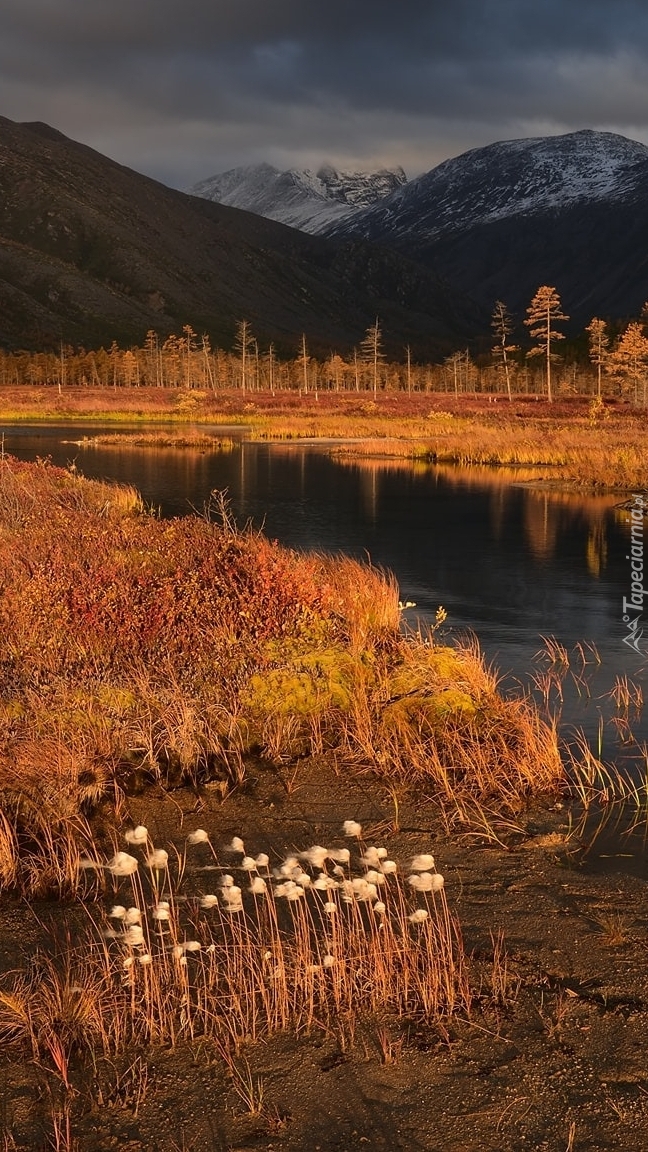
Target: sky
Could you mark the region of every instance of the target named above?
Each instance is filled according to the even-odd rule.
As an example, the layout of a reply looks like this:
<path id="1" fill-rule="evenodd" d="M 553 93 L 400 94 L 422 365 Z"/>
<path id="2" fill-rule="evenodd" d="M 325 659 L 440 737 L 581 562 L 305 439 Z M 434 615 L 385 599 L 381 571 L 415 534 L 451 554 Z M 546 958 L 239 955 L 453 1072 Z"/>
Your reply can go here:
<path id="1" fill-rule="evenodd" d="M 0 115 L 19 121 L 42 120 L 122 163 L 180 189 L 234 166 L 267 161 L 281 167 L 319 167 L 323 161 L 352 170 L 401 165 L 410 177 L 468 149 L 507 139 L 562 133 L 587 128 L 616 131 L 648 144 L 648 4 L 641 0 L 82 0 L 0 0 Z"/>

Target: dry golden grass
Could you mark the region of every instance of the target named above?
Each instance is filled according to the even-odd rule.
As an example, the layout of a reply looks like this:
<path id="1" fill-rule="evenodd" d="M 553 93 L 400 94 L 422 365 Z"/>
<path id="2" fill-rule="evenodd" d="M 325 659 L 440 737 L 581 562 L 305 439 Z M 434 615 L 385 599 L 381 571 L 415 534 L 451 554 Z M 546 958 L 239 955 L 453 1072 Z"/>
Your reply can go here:
<path id="1" fill-rule="evenodd" d="M 196 517 L 164 522 L 144 511 L 136 492 L 89 482 L 46 464 L 26 465 L 4 458 L 0 463 L 0 560 L 5 575 L 0 620 L 3 636 L 0 673 L 0 882 L 31 895 L 75 890 L 79 854 L 93 854 L 90 814 L 108 804 L 118 821 L 121 797 L 135 779 L 166 784 L 220 780 L 225 788 L 242 782 L 250 758 L 259 753 L 277 762 L 334 749 L 339 765 L 416 785 L 444 805 L 463 804 L 469 799 L 513 813 L 535 792 L 554 788 L 564 780 L 555 734 L 523 700 L 503 700 L 476 647 L 451 648 L 438 644 L 435 633 L 402 636 L 397 584 L 390 575 L 350 559 L 292 553 L 252 532 L 238 532 L 221 506 L 219 523 Z"/>

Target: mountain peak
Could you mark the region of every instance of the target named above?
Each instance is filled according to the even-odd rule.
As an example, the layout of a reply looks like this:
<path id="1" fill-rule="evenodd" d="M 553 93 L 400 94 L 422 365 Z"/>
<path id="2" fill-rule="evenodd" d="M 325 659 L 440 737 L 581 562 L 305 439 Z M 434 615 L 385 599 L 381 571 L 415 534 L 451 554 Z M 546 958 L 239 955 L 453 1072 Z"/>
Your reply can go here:
<path id="1" fill-rule="evenodd" d="M 399 167 L 368 172 L 339 170 L 329 163 L 323 163 L 315 173 L 308 169 L 290 169 L 283 172 L 266 163 L 228 170 L 200 182 L 187 190 L 192 194 L 233 207 L 241 208 L 311 233 L 317 233 L 334 224 L 376 204 L 406 183 L 405 172 Z"/>

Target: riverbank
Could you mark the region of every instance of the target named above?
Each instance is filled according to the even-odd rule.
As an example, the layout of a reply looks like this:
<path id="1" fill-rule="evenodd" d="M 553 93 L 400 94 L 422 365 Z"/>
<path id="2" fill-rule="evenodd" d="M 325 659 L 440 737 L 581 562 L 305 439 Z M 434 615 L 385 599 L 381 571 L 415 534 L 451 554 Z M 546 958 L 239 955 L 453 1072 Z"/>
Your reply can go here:
<path id="1" fill-rule="evenodd" d="M 16 388 L 0 391 L 0 422 L 86 422 L 208 424 L 239 426 L 246 436 L 258 441 L 344 440 L 329 450 L 349 458 L 385 457 L 469 465 L 543 468 L 545 480 L 584 488 L 628 492 L 645 486 L 648 469 L 648 419 L 644 411 L 611 401 L 599 409 L 586 398 L 564 398 L 551 405 L 534 397 L 517 397 L 512 403 L 482 395 L 454 397 L 450 394 L 382 394 L 374 399 L 363 394 L 247 394 L 222 394 L 151 389 L 108 390 L 68 389 L 59 393 L 49 388 Z"/>

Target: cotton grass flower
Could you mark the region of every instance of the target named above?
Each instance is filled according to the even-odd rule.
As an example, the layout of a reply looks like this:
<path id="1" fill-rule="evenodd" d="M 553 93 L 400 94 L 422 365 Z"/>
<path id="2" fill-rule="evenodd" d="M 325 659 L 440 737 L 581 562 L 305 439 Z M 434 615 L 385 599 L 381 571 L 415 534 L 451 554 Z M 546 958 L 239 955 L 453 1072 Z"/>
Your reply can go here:
<path id="1" fill-rule="evenodd" d="M 424 892 L 433 892 L 440 891 L 444 885 L 444 878 L 439 874 L 435 873 L 423 872 L 424 873 L 411 875 L 408 879 L 409 884 L 413 887 L 415 891 Z"/>
<path id="2" fill-rule="evenodd" d="M 167 868 L 168 864 L 168 852 L 164 849 L 155 849 L 146 857 L 146 864 L 150 870 L 163 870 Z"/>
<path id="3" fill-rule="evenodd" d="M 334 915 L 337 911 L 337 905 L 333 902 L 329 901 L 323 904 L 323 911 L 330 915 Z"/>
<path id="4" fill-rule="evenodd" d="M 162 922 L 170 920 L 170 907 L 168 901 L 160 901 L 153 909 L 152 914 L 152 918 L 157 921 Z"/>
<path id="5" fill-rule="evenodd" d="M 337 889 L 338 885 L 337 881 L 331 877 L 321 874 L 312 882 L 312 888 L 319 891 L 327 891 Z"/>
<path id="6" fill-rule="evenodd" d="M 264 895 L 267 891 L 267 884 L 265 880 L 259 876 L 255 876 L 251 881 L 249 891 L 254 895 Z"/>
<path id="7" fill-rule="evenodd" d="M 244 842 L 239 836 L 234 836 L 230 844 L 226 846 L 225 850 L 234 853 L 238 853 L 245 854 Z"/>
<path id="8" fill-rule="evenodd" d="M 328 849 L 319 845 L 314 845 L 309 848 L 300 854 L 301 858 L 306 860 L 312 867 L 321 870 L 324 866 L 326 860 L 328 856 Z"/>
<path id="9" fill-rule="evenodd" d="M 234 883 L 234 877 L 230 874 L 224 874 L 221 879 L 221 884 L 223 888 L 233 887 Z"/>
<path id="10" fill-rule="evenodd" d="M 116 853 L 112 859 L 106 866 L 107 870 L 115 877 L 123 877 L 134 874 L 138 869 L 138 863 L 137 859 L 125 852 L 121 851 Z"/>
<path id="11" fill-rule="evenodd" d="M 109 914 L 110 918 L 122 920 L 126 917 L 127 910 L 124 906 L 120 905 L 114 905 Z"/>
<path id="12" fill-rule="evenodd" d="M 429 912 L 425 909 L 417 909 L 409 915 L 408 920 L 413 924 L 419 924 L 425 922 L 429 917 Z"/>
<path id="13" fill-rule="evenodd" d="M 124 934 L 124 940 L 129 946 L 136 947 L 143 945 L 144 941 L 143 931 L 141 926 L 137 924 L 133 924 L 128 928 Z"/>
<path id="14" fill-rule="evenodd" d="M 127 970 L 131 968 L 134 962 L 133 956 L 124 958 L 122 963 L 122 967 Z"/>
<path id="15" fill-rule="evenodd" d="M 127 926 L 141 924 L 142 913 L 138 908 L 133 906 L 128 908 L 125 912 L 123 919 Z"/>
<path id="16" fill-rule="evenodd" d="M 330 954 L 326 954 L 322 960 L 322 964 L 324 968 L 329 968 L 335 965 L 336 961 L 334 956 Z"/>
<path id="17" fill-rule="evenodd" d="M 258 868 L 268 868 L 269 864 L 269 856 L 265 853 L 259 853 L 256 858 L 255 862 Z"/>
<path id="18" fill-rule="evenodd" d="M 208 910 L 214 908 L 218 903 L 218 896 L 211 894 L 204 894 L 200 901 L 200 905 L 204 910 Z"/>
<path id="19" fill-rule="evenodd" d="M 367 882 L 376 885 L 380 885 L 385 884 L 385 877 L 382 872 L 371 869 L 366 872 L 364 877 Z"/>
<path id="20" fill-rule="evenodd" d="M 148 953 L 143 953 L 138 958 L 139 964 L 143 966 L 149 966 L 152 962 L 152 956 Z"/>
<path id="21" fill-rule="evenodd" d="M 175 945 L 172 950 L 172 956 L 177 960 L 181 960 L 184 955 L 184 949 L 182 945 Z"/>
<path id="22" fill-rule="evenodd" d="M 342 828 L 343 834 L 349 837 L 360 838 L 362 834 L 362 825 L 356 821 L 348 819 L 344 821 Z"/>
<path id="23" fill-rule="evenodd" d="M 143 825 L 139 825 L 134 828 L 126 831 L 124 835 L 126 842 L 134 846 L 146 844 L 148 837 L 148 829 Z"/>
<path id="24" fill-rule="evenodd" d="M 183 946 L 185 952 L 192 953 L 197 952 L 201 950 L 202 946 L 201 942 L 196 940 L 190 940 L 185 942 Z"/>
<path id="25" fill-rule="evenodd" d="M 412 860 L 409 866 L 411 871 L 417 871 L 417 872 L 434 870 L 435 866 L 434 857 L 430 854 L 417 854 Z"/>
<path id="26" fill-rule="evenodd" d="M 329 849 L 328 855 L 331 860 L 338 864 L 348 864 L 350 860 L 350 850 L 347 848 L 342 848 L 340 849 Z"/>
<path id="27" fill-rule="evenodd" d="M 250 856 L 244 856 L 240 866 L 244 870 L 249 872 L 256 871 L 257 866 L 254 858 Z"/>
<path id="28" fill-rule="evenodd" d="M 381 865 L 381 861 L 385 859 L 387 855 L 387 851 L 384 847 L 379 848 L 375 846 L 371 846 L 366 849 L 365 853 L 361 858 L 363 863 L 369 868 L 378 869 Z"/>
<path id="29" fill-rule="evenodd" d="M 395 874 L 398 868 L 397 863 L 393 860 L 389 859 L 385 859 L 381 864 L 381 871 L 386 875 L 391 874 Z"/>
<path id="30" fill-rule="evenodd" d="M 199 828 L 188 834 L 187 839 L 187 843 L 192 846 L 209 842 L 209 834 L 203 829 Z"/>
<path id="31" fill-rule="evenodd" d="M 377 901 L 377 902 L 373 904 L 373 909 L 374 913 L 379 914 L 384 914 L 386 911 L 386 907 L 385 903 L 381 901 Z"/>

